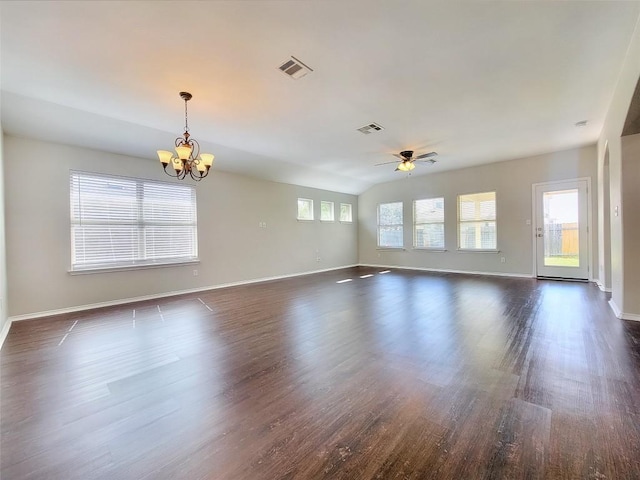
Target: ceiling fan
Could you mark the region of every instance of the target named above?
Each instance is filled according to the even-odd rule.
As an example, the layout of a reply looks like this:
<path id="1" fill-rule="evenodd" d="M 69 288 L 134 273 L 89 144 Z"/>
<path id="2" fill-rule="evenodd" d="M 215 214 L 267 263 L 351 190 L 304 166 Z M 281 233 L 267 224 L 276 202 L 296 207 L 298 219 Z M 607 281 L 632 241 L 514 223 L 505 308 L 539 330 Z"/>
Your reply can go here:
<path id="1" fill-rule="evenodd" d="M 431 152 L 415 156 L 413 156 L 414 152 L 411 150 L 405 150 L 407 151 L 402 151 L 398 154 L 392 154 L 396 157 L 400 159 L 395 171 L 409 172 L 415 168 L 415 163 L 428 163 L 432 164 L 437 161 L 433 157 L 437 156 L 437 152 Z M 396 161 L 378 163 L 376 166 L 396 163 Z"/>

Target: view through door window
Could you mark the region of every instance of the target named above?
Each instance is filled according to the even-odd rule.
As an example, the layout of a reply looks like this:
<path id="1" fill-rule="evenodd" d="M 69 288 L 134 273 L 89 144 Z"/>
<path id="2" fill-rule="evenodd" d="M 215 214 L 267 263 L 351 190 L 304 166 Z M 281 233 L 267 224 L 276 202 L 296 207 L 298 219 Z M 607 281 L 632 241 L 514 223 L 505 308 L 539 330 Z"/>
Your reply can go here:
<path id="1" fill-rule="evenodd" d="M 579 230 L 578 189 L 545 192 L 543 197 L 544 213 L 544 266 L 552 266 L 579 267 Z"/>

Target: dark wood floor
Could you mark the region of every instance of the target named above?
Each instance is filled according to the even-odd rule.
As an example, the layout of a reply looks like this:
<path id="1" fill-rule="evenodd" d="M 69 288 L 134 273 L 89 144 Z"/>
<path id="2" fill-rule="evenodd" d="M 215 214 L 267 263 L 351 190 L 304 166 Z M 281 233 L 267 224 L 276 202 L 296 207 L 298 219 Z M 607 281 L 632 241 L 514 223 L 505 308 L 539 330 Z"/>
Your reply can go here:
<path id="1" fill-rule="evenodd" d="M 640 480 L 640 323 L 619 321 L 611 313 L 604 294 L 590 284 L 394 271 L 384 274 L 368 267 L 338 271 L 14 324 L 1 351 L 1 479 L 155 479 L 579 479 Z"/>

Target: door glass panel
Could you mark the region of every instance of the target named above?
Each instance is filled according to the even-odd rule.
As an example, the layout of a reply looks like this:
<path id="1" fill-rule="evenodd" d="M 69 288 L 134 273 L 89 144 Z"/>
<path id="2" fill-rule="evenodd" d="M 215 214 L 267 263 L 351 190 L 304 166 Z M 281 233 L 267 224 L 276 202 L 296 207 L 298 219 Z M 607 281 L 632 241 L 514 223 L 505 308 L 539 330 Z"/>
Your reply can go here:
<path id="1" fill-rule="evenodd" d="M 565 190 L 548 192 L 543 193 L 544 231 L 544 266 L 579 267 L 579 214 L 578 189 Z"/>

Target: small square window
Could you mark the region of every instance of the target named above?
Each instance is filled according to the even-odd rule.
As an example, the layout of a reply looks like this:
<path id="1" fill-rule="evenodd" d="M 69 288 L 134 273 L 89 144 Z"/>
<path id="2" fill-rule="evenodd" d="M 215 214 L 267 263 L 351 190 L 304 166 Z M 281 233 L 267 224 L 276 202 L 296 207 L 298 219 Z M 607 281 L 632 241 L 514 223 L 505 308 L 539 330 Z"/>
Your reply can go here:
<path id="1" fill-rule="evenodd" d="M 334 203 L 329 201 L 321 201 L 321 214 L 320 221 L 330 222 L 334 222 Z"/>
<path id="2" fill-rule="evenodd" d="M 313 200 L 310 199 L 298 198 L 298 204 L 297 202 L 298 207 L 297 220 L 314 220 L 313 205 Z"/>
<path id="3" fill-rule="evenodd" d="M 352 205 L 350 204 L 341 203 L 340 206 L 340 222 L 345 222 L 349 223 L 353 221 L 352 218 Z"/>

